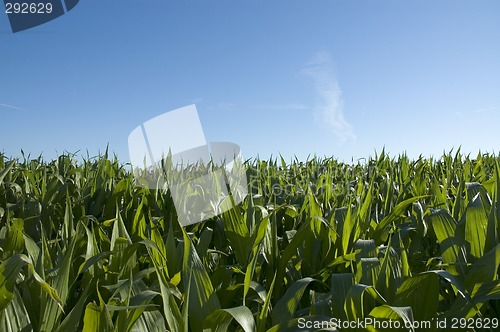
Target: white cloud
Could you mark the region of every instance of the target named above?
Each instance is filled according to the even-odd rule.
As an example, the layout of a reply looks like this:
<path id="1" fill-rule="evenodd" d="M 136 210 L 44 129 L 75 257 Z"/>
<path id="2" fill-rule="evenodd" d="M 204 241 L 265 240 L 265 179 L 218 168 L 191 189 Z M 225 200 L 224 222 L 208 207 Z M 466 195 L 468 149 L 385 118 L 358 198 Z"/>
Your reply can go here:
<path id="1" fill-rule="evenodd" d="M 356 136 L 350 123 L 345 119 L 343 109 L 342 91 L 333 73 L 333 63 L 329 54 L 325 52 L 320 52 L 315 55 L 306 65 L 302 70 L 302 73 L 311 78 L 314 84 L 318 99 L 315 109 L 315 119 L 319 122 L 326 125 L 337 137 L 340 142 L 344 143 L 350 140 L 355 141 Z"/>
<path id="2" fill-rule="evenodd" d="M 25 111 L 23 110 L 25 109 L 14 106 L 6 104 L 0 103 L 0 107 L 8 108 L 18 110 L 20 110 Z"/>

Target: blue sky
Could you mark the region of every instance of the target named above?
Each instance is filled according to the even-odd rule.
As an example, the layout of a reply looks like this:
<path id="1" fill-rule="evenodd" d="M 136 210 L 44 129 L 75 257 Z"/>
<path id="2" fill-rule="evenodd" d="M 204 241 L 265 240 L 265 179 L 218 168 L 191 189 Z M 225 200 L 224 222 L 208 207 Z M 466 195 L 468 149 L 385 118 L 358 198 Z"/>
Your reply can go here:
<path id="1" fill-rule="evenodd" d="M 12 34 L 6 14 L 0 13 L 0 150 L 11 156 L 19 156 L 21 149 L 33 156 L 40 154 L 49 159 L 64 151 L 95 155 L 109 145 L 122 161 L 128 161 L 127 139 L 131 131 L 143 122 L 168 111 L 191 104 L 196 104 L 207 140 L 239 143 L 246 157 L 267 157 L 281 153 L 288 159 L 294 156 L 304 159 L 309 155 L 332 156 L 348 161 L 372 155 L 384 147 L 394 156 L 406 151 L 411 157 L 437 155 L 461 145 L 463 151 L 475 155 L 478 150 L 498 152 L 500 113 L 500 1 L 341 1 L 295 0 L 279 1 L 235 0 L 189 1 L 150 0 L 82 0 L 74 9 L 58 19 L 26 31 Z"/>

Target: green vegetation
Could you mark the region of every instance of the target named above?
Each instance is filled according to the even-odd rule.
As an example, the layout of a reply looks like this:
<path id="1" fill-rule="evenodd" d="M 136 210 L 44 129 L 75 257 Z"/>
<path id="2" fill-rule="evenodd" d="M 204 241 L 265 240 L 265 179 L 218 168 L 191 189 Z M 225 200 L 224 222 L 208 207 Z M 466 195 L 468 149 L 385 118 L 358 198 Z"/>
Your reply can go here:
<path id="1" fill-rule="evenodd" d="M 299 322 L 336 319 L 348 322 L 369 317 L 381 320 L 390 319 L 410 324 L 427 320 L 451 322 L 452 318 L 473 318 L 482 323 L 500 316 L 500 284 L 498 276 L 500 261 L 500 159 L 494 155 L 479 155 L 474 159 L 457 153 L 436 159 L 409 160 L 405 155 L 393 160 L 383 152 L 379 156 L 356 164 L 345 164 L 332 159 L 316 159 L 288 164 L 281 160 L 247 162 L 250 194 L 241 205 L 219 216 L 185 228 L 179 226 L 172 201 L 167 193 L 138 186 L 126 167 L 107 155 L 77 163 L 72 156 L 64 155 L 49 163 L 38 159 L 11 160 L 0 153 L 0 331 L 211 331 L 299 331 Z"/>

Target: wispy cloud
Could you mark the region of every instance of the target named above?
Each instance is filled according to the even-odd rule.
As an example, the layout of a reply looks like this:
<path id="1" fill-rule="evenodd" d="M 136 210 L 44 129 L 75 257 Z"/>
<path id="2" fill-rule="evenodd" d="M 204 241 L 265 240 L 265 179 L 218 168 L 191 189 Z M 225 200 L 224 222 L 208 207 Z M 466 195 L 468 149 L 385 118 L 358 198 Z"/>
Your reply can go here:
<path id="1" fill-rule="evenodd" d="M 356 136 L 350 123 L 345 119 L 343 109 L 342 91 L 337 81 L 333 72 L 333 62 L 330 55 L 325 52 L 320 52 L 315 55 L 306 65 L 302 70 L 302 73 L 311 78 L 315 87 L 318 99 L 315 109 L 315 119 L 319 122 L 327 125 L 337 137 L 340 142 L 344 143 L 350 140 L 356 140 Z"/>
<path id="2" fill-rule="evenodd" d="M 0 103 L 0 107 L 13 109 L 18 110 L 24 111 L 24 109 L 19 107 L 14 106 L 6 104 Z"/>

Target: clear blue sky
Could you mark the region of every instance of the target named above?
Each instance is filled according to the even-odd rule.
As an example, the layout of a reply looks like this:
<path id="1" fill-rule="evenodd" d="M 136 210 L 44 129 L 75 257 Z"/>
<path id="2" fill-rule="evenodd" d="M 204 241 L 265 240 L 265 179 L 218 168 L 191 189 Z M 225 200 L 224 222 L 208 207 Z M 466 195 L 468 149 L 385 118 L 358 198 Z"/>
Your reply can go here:
<path id="1" fill-rule="evenodd" d="M 304 159 L 310 154 L 333 156 L 346 160 L 369 156 L 385 147 L 393 156 L 406 151 L 411 156 L 439 154 L 461 145 L 463 152 L 498 151 L 500 137 L 500 1 L 374 1 L 297 1 L 217 0 L 207 1 L 131 0 L 82 0 L 72 11 L 53 21 L 30 30 L 13 34 L 4 13 L 0 13 L 0 150 L 11 156 L 20 156 L 20 151 L 51 158 L 64 151 L 95 155 L 107 145 L 125 162 L 128 158 L 127 138 L 130 132 L 141 123 L 167 111 L 195 103 L 208 141 L 231 141 L 240 145 L 245 157 L 267 157 L 281 153 L 287 158 L 294 156 Z"/>

